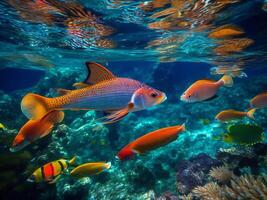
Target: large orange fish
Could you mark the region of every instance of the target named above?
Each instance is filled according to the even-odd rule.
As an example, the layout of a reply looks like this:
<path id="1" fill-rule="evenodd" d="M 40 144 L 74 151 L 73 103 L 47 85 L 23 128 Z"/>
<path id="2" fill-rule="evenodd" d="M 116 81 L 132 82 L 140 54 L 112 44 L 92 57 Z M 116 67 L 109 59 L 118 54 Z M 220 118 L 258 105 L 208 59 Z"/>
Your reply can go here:
<path id="1" fill-rule="evenodd" d="M 14 152 L 18 151 L 22 149 L 31 143 L 49 134 L 53 129 L 55 124 L 59 123 L 63 120 L 64 116 L 64 114 L 62 111 L 58 111 L 54 110 L 45 115 L 44 117 L 38 120 L 30 120 L 22 127 L 17 135 L 14 140 L 11 149 L 10 147 L 10 151 Z"/>
<path id="2" fill-rule="evenodd" d="M 126 146 L 121 150 L 118 152 L 117 157 L 121 160 L 129 159 L 132 157 L 136 154 L 143 154 L 154 149 L 164 146 L 177 139 L 179 133 L 186 130 L 184 125 L 176 125 L 178 126 L 173 126 L 160 129 L 149 133 L 137 139 Z"/>
<path id="3" fill-rule="evenodd" d="M 259 94 L 252 99 L 250 100 L 250 104 L 251 108 L 267 108 L 267 92 L 266 92 Z"/>
<path id="4" fill-rule="evenodd" d="M 231 76 L 227 75 L 224 75 L 219 81 L 205 80 L 199 80 L 192 84 L 183 94 L 180 98 L 182 101 L 187 102 L 198 102 L 211 99 L 212 98 L 215 96 L 218 90 L 221 86 L 225 86 L 230 87 L 233 85 L 233 81 Z"/>
<path id="5" fill-rule="evenodd" d="M 230 109 L 231 110 L 225 110 L 217 114 L 215 118 L 220 121 L 225 122 L 233 120 L 238 119 L 245 117 L 250 117 L 248 118 L 254 119 L 254 116 L 253 115 L 255 111 L 255 109 L 251 109 L 251 110 L 247 112 L 243 112 Z"/>
<path id="6" fill-rule="evenodd" d="M 87 78 L 84 83 L 76 84 L 76 86 L 82 86 L 82 88 L 65 92 L 65 95 L 53 98 L 48 98 L 32 93 L 28 94 L 22 99 L 21 108 L 26 117 L 36 120 L 41 118 L 52 110 L 93 110 L 109 112 L 110 114 L 100 119 L 101 122 L 106 123 L 112 123 L 121 119 L 131 112 L 142 110 L 161 103 L 167 99 L 165 93 L 150 87 L 138 81 L 127 78 L 119 78 L 115 76 L 108 70 L 104 67 L 96 63 L 88 62 L 86 64 L 89 72 Z"/>

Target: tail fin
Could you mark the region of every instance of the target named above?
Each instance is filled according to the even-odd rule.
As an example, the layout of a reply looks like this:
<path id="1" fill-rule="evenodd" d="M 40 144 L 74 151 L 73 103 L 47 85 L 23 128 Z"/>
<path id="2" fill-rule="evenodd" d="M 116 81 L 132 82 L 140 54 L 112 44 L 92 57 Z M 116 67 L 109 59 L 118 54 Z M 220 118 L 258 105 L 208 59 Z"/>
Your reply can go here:
<path id="1" fill-rule="evenodd" d="M 248 76 L 245 72 L 241 72 L 241 74 L 237 77 L 242 78 L 247 78 Z"/>
<path id="2" fill-rule="evenodd" d="M 30 93 L 23 97 L 23 98 L 21 102 L 21 109 L 25 116 L 29 119 L 33 119 L 35 120 L 40 119 L 46 115 L 50 110 L 48 105 L 47 104 L 48 98 L 36 94 Z"/>
<path id="3" fill-rule="evenodd" d="M 247 112 L 247 116 L 252 119 L 256 119 L 254 118 L 254 114 L 256 110 L 257 109 L 252 109 Z"/>
<path id="4" fill-rule="evenodd" d="M 222 81 L 224 86 L 228 87 L 232 87 L 233 85 L 233 81 L 232 76 L 228 75 L 224 75 L 219 81 Z"/>
<path id="5" fill-rule="evenodd" d="M 78 156 L 74 156 L 70 161 L 69 159 L 69 163 L 70 165 L 74 165 L 77 157 Z"/>
<path id="6" fill-rule="evenodd" d="M 109 162 L 105 164 L 106 169 L 109 169 L 111 166 L 111 162 Z"/>
<path id="7" fill-rule="evenodd" d="M 182 127 L 182 131 L 186 131 L 186 127 L 184 122 L 181 126 Z"/>

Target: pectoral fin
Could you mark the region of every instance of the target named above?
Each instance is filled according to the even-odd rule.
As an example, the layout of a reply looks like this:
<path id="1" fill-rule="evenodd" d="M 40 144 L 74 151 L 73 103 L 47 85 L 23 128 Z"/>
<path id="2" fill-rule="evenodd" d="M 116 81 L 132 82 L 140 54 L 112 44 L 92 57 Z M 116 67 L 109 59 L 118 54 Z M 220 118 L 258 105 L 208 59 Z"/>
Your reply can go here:
<path id="1" fill-rule="evenodd" d="M 45 137 L 46 136 L 53 130 L 54 126 L 55 125 L 49 124 L 46 130 L 40 137 L 41 138 Z"/>
<path id="2" fill-rule="evenodd" d="M 58 175 L 57 177 L 52 180 L 53 181 L 48 182 L 49 184 L 53 184 L 57 182 L 61 176 L 62 175 Z"/>
<path id="3" fill-rule="evenodd" d="M 217 96 L 219 95 L 214 95 L 214 96 L 208 99 L 204 100 L 205 101 L 211 101 L 219 97 Z"/>
<path id="4" fill-rule="evenodd" d="M 125 117 L 134 107 L 134 104 L 133 103 L 129 103 L 127 107 L 104 117 L 97 119 L 98 122 L 105 124 L 110 124 L 118 121 Z"/>

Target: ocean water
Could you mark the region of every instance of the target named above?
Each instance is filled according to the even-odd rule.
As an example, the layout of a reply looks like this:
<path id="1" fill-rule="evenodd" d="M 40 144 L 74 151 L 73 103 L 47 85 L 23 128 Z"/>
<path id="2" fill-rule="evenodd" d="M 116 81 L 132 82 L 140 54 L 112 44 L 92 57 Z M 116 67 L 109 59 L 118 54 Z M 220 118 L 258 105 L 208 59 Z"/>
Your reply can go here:
<path id="1" fill-rule="evenodd" d="M 267 67 L 267 0 L 154 0 L 148 1 L 126 0 L 1 0 L 0 5 L 0 182 L 0 200 L 35 199 L 45 200 L 49 199 L 114 200 L 246 200 L 252 199 L 263 200 L 267 199 L 267 147 L 266 141 L 267 123 Z M 129 146 L 132 156 L 128 159 L 118 159 L 118 154 L 125 146 L 146 134 L 162 128 L 184 125 L 186 130 L 173 132 L 178 136 L 166 143 L 163 141 L 167 131 L 162 131 L 156 136 L 152 134 L 143 144 L 160 141 L 156 148 Z M 157 101 L 150 96 L 150 90 L 143 90 L 139 98 L 136 87 L 128 96 L 124 92 L 131 89 L 125 87 L 130 79 L 136 80 L 149 86 L 159 96 L 165 94 L 167 99 L 158 97 Z M 45 97 L 54 98 L 62 95 L 63 99 L 42 107 L 42 97 L 33 97 L 30 106 L 25 105 L 25 98 L 31 92 Z M 215 118 L 219 112 L 230 109 L 243 112 L 232 120 L 224 121 Z M 120 120 L 109 124 L 102 123 L 101 119 L 125 109 L 130 112 Z M 202 80 L 192 94 L 197 102 L 189 102 L 190 96 L 185 100 L 180 96 L 198 80 Z M 76 168 L 88 163 L 96 167 L 95 162 L 102 162 L 97 174 L 92 168 L 86 167 L 85 173 L 77 172 L 79 177 L 73 175 Z M 30 143 L 23 148 L 14 150 L 15 138 L 19 135 L 23 135 L 23 141 Z M 62 90 L 65 94 L 58 94 L 59 89 L 76 90 L 73 84 L 80 82 L 86 83 L 85 89 L 79 89 L 75 92 Z M 217 84 L 217 90 L 210 97 L 200 98 L 211 90 L 209 84 Z M 64 119 L 45 118 L 54 112 L 64 114 Z M 263 106 L 253 105 L 252 99 L 263 95 L 260 102 Z M 81 90 L 93 91 L 86 93 L 82 103 L 78 104 Z M 39 168 L 40 180 L 28 178 Z M 107 68 L 114 77 L 106 72 L 94 72 L 100 66 Z M 230 87 L 220 78 L 224 77 L 234 80 Z M 253 117 L 248 117 L 246 113 L 255 106 L 256 110 Z M 63 159 L 67 167 L 62 170 L 59 159 Z M 244 125 L 252 127 L 249 132 L 240 127 Z M 91 64 L 89 72 L 86 66 L 88 62 L 100 64 Z M 108 81 L 108 89 L 100 89 Z M 143 106 L 140 111 L 132 112 L 139 106 Z M 231 133 L 231 127 L 237 127 L 237 131 Z M 128 78 L 125 83 L 117 78 Z M 61 106 L 50 106 L 59 101 Z M 117 80 L 118 88 L 111 84 Z M 232 136 L 231 140 L 226 139 L 226 134 Z M 75 156 L 74 164 L 68 161 Z M 72 105 L 65 105 L 70 98 Z"/>

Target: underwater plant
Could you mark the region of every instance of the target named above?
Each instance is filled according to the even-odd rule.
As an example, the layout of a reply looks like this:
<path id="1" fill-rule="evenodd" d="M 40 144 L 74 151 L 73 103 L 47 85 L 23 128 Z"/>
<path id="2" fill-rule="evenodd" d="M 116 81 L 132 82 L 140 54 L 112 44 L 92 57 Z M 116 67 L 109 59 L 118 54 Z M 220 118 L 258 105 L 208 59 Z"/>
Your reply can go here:
<path id="1" fill-rule="evenodd" d="M 226 166 L 221 166 L 219 167 L 214 167 L 210 170 L 209 175 L 214 179 L 220 182 L 224 183 L 230 181 L 234 174 L 233 175 L 233 171 L 232 171 Z"/>
<path id="2" fill-rule="evenodd" d="M 194 195 L 195 196 L 203 200 L 229 200 L 244 199 L 263 200 L 267 198 L 267 177 L 265 174 L 257 176 L 254 176 L 250 174 L 246 174 L 239 177 L 236 176 L 232 178 L 230 185 L 223 185 L 221 186 L 214 182 L 207 183 L 206 185 L 197 187 L 192 191 Z"/>
<path id="3" fill-rule="evenodd" d="M 250 174 L 246 174 L 239 177 L 234 177 L 231 181 L 231 182 L 230 186 L 225 186 L 224 190 L 225 192 L 225 196 L 231 199 L 245 199 L 262 200 L 267 199 L 267 177 L 265 174 L 257 176 L 254 176 Z"/>
<path id="4" fill-rule="evenodd" d="M 202 200 L 227 200 L 225 199 L 220 186 L 215 182 L 210 182 L 203 186 L 199 186 L 195 188 L 192 192 L 193 192 L 194 196 L 198 197 Z"/>

